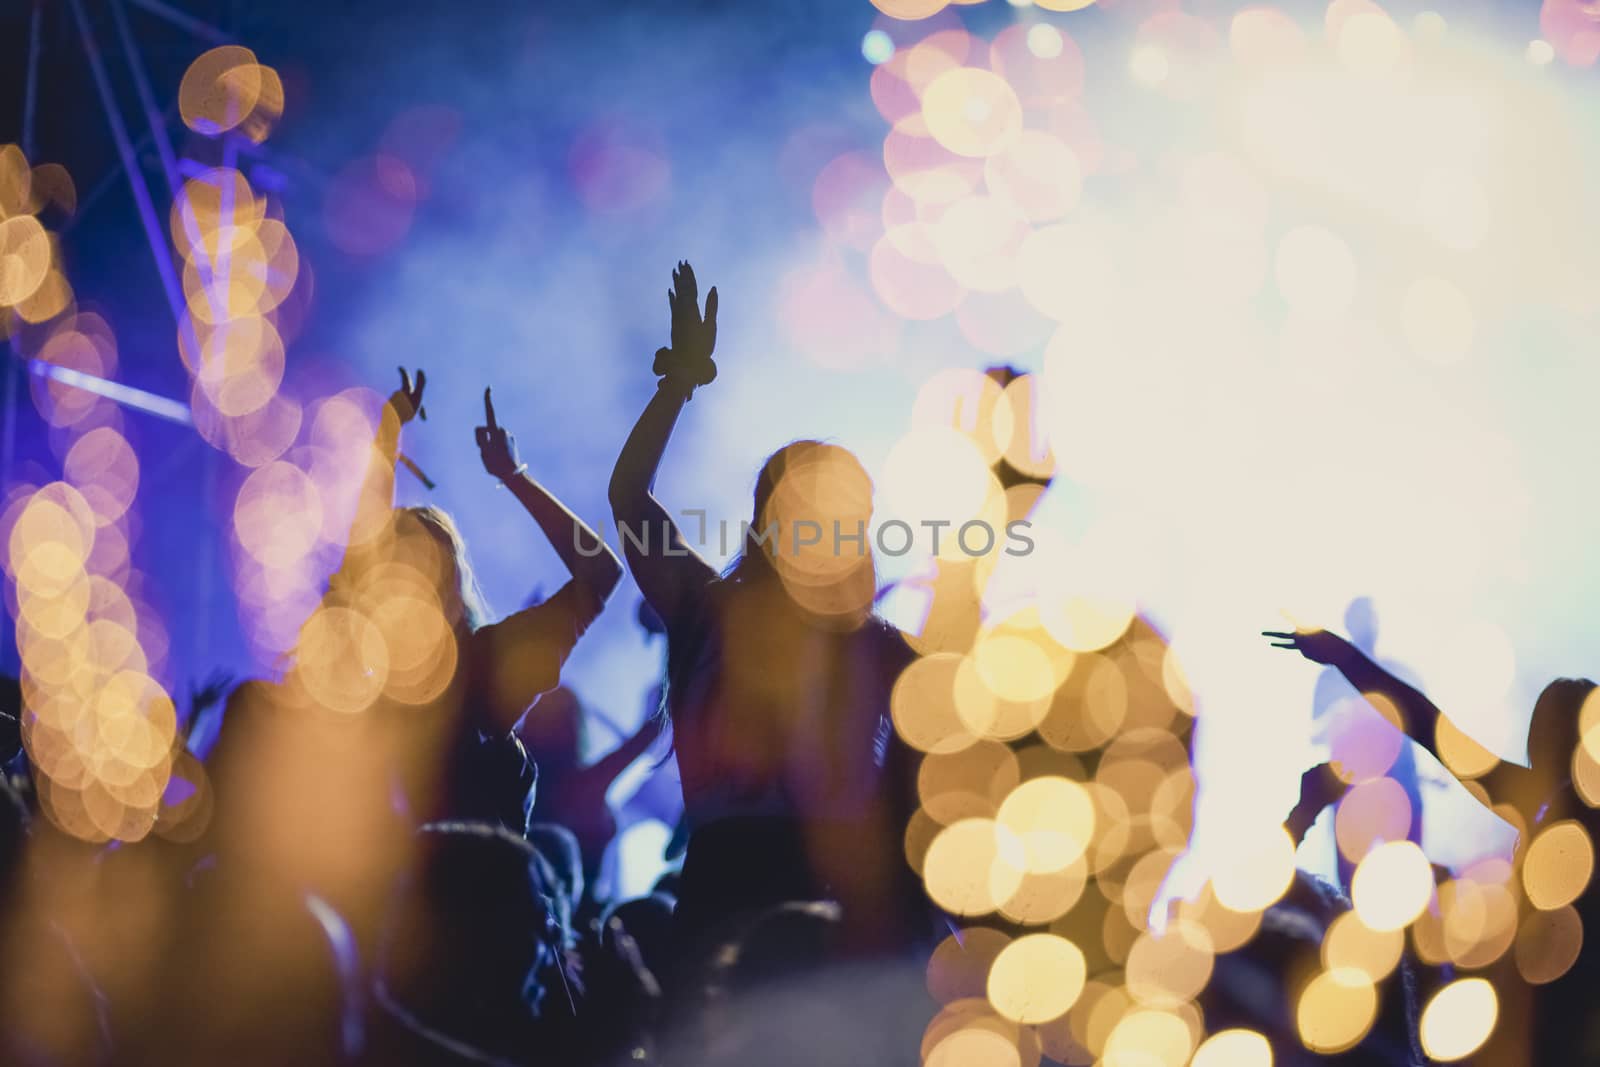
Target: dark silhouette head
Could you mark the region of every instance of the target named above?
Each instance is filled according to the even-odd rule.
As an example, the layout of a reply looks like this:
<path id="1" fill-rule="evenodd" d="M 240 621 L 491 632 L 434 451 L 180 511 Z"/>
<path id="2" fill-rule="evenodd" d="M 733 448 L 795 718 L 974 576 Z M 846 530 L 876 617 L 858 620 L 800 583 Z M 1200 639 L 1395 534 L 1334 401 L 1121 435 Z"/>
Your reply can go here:
<path id="1" fill-rule="evenodd" d="M 1048 488 L 1054 480 L 1053 474 L 1044 476 L 1034 473 L 1026 473 L 1017 469 L 1003 453 L 990 465 L 1003 489 L 1009 490 L 1017 486 L 1034 486 L 1041 490 Z M 992 365 L 985 369 L 985 376 L 1004 390 L 1018 379 L 1024 377 L 1024 373 L 1012 365 Z"/>
<path id="2" fill-rule="evenodd" d="M 836 950 L 842 916 L 839 905 L 826 901 L 797 901 L 776 906 L 751 919 L 739 937 L 728 943 L 713 957 L 712 981 L 733 989 L 745 989 L 770 982 L 777 982 L 820 969 L 832 960 Z"/>
<path id="3" fill-rule="evenodd" d="M 395 560 L 412 566 L 432 582 L 446 617 L 453 623 L 475 629 L 487 621 L 488 613 L 483 596 L 469 563 L 464 539 L 449 514 L 433 506 L 398 508 L 394 516 L 394 539 L 392 554 Z"/>
<path id="4" fill-rule="evenodd" d="M 676 903 L 670 896 L 654 892 L 647 896 L 628 900 L 612 905 L 603 915 L 601 925 L 601 937 L 609 946 L 620 930 L 632 938 L 641 955 L 643 963 L 654 972 L 659 972 L 670 957 L 674 945 L 673 912 Z"/>
<path id="5" fill-rule="evenodd" d="M 1596 688 L 1596 683 L 1588 679 L 1559 678 L 1547 685 L 1537 698 L 1529 726 L 1527 745 L 1530 769 L 1553 780 L 1564 778 L 1568 774 L 1573 751 L 1582 738 L 1578 737 L 1580 713 L 1586 700 Z"/>
<path id="6" fill-rule="evenodd" d="M 803 520 L 850 523 L 871 518 L 873 484 L 870 477 L 854 453 L 840 446 L 803 438 L 787 444 L 768 457 L 758 475 L 753 495 L 752 534 L 759 534 L 772 522 L 787 524 Z M 793 531 L 784 528 L 782 542 L 764 544 L 751 537 L 746 539 L 745 556 L 772 558 L 775 549 L 792 549 Z"/>
<path id="7" fill-rule="evenodd" d="M 548 866 L 532 844 L 503 828 L 474 823 L 444 822 L 422 827 L 422 861 L 415 876 L 403 886 L 386 924 L 379 968 L 382 995 L 400 1010 L 451 1036 L 470 1036 L 478 1043 L 498 1051 L 525 1033 L 537 1017 L 566 935 L 559 927 L 552 895 L 555 890 Z M 554 979 L 558 997 L 561 980 Z"/>
<path id="8" fill-rule="evenodd" d="M 744 581 L 779 577 L 792 600 L 805 611 L 822 617 L 861 614 L 870 606 L 877 582 L 872 549 L 873 482 L 855 454 L 842 447 L 813 440 L 800 440 L 788 444 L 769 457 L 758 476 L 753 495 L 753 515 L 740 558 L 730 575 Z"/>

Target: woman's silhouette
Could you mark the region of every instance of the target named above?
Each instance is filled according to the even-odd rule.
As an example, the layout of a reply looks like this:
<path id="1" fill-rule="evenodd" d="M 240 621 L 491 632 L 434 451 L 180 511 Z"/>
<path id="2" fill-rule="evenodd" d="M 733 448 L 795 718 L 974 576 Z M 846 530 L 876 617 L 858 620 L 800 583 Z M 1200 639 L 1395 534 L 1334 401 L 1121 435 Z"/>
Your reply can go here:
<path id="1" fill-rule="evenodd" d="M 484 466 L 522 502 L 574 576 L 553 598 L 490 624 L 460 536 L 450 516 L 435 507 L 392 507 L 400 430 L 421 412 L 426 376 L 402 373 L 402 386 L 384 407 L 344 558 L 318 608 L 305 623 L 282 685 L 260 688 L 255 698 L 227 717 L 218 742 L 218 774 L 241 779 L 226 790 L 244 823 L 236 828 L 246 840 L 261 841 L 249 828 L 303 836 L 301 847 L 281 850 L 310 856 L 305 845 L 336 834 L 336 826 L 367 827 L 362 837 L 391 820 L 406 838 L 412 825 L 440 818 L 481 819 L 522 833 L 536 774 L 512 728 L 540 693 L 558 685 L 561 666 L 620 578 L 620 563 L 593 533 L 526 473 L 510 436 L 496 421 L 489 393 L 485 392 L 486 424 L 476 430 Z M 330 841 L 326 853 L 337 858 L 343 849 Z M 285 805 L 306 817 L 287 820 Z"/>
<path id="2" fill-rule="evenodd" d="M 528 474 L 510 434 L 498 424 L 489 389 L 484 392 L 485 423 L 474 431 L 484 468 L 519 500 L 573 576 L 552 598 L 490 624 L 459 534 L 449 516 L 433 506 L 390 509 L 400 430 L 421 410 L 425 375 L 419 370 L 414 387 L 402 369 L 402 386 L 385 407 L 345 560 L 330 582 L 328 603 L 353 603 L 372 616 L 395 609 L 394 598 L 409 596 L 396 628 L 422 626 L 432 610 L 408 589 L 405 580 L 418 575 L 429 582 L 455 647 L 455 669 L 438 694 L 385 690 L 375 711 L 397 703 L 404 705 L 393 718 L 402 742 L 400 781 L 391 783 L 397 804 L 407 806 L 416 822 L 445 818 L 486 820 L 522 833 L 536 774 L 512 728 L 540 693 L 556 688 L 565 661 L 620 579 L 621 564 L 595 533 Z"/>
<path id="3" fill-rule="evenodd" d="M 625 553 L 643 596 L 665 625 L 668 642 L 667 701 L 690 835 L 679 893 L 678 926 L 685 937 L 702 938 L 717 921 L 783 901 L 831 897 L 843 904 L 848 941 L 861 948 L 897 939 L 910 872 L 901 858 L 901 770 L 888 714 L 890 689 L 911 652 L 895 630 L 870 613 L 876 581 L 867 533 L 871 512 L 871 481 L 855 457 L 843 448 L 813 441 L 792 442 L 768 459 L 758 478 L 741 556 L 721 576 L 689 545 L 651 488 L 676 420 L 695 388 L 713 381 L 717 294 L 711 289 L 702 321 L 692 268 L 683 263 L 673 276 L 671 347 L 656 353 L 659 386 L 625 444 L 610 482 L 611 501 Z"/>

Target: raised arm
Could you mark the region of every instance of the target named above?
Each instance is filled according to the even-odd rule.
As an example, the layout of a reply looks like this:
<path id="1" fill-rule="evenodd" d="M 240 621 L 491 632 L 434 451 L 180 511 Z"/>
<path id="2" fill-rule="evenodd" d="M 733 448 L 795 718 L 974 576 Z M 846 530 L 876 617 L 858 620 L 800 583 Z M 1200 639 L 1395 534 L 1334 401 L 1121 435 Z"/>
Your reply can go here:
<path id="1" fill-rule="evenodd" d="M 344 557 L 338 570 L 330 580 L 330 586 L 336 587 L 359 568 L 362 555 L 389 526 L 394 504 L 395 469 L 399 454 L 401 429 L 415 417 L 427 418 L 422 403 L 426 374 L 419 368 L 414 381 L 403 366 L 399 370 L 402 386 L 390 396 L 380 412 L 377 431 L 368 451 L 367 466 L 357 503 Z"/>
<path id="2" fill-rule="evenodd" d="M 717 371 L 710 357 L 715 346 L 717 302 L 715 287 L 707 295 L 704 319 L 700 315 L 693 269 L 684 262 L 674 273 L 674 290 L 667 294 L 672 315 L 672 347 L 657 351 L 654 370 L 662 377 L 657 389 L 630 433 L 616 462 L 608 493 L 626 558 L 646 602 L 664 619 L 670 619 L 688 595 L 714 577 L 714 570 L 685 542 L 679 529 L 652 493 L 656 473 L 682 408 L 697 386 L 711 383 Z"/>
<path id="3" fill-rule="evenodd" d="M 627 438 L 615 464 L 609 484 L 609 500 L 618 524 L 665 517 L 665 511 L 653 496 L 654 481 L 667 445 L 688 396 L 688 389 L 670 378 L 663 378 Z"/>
<path id="4" fill-rule="evenodd" d="M 475 429 L 484 468 L 511 490 L 540 528 L 574 578 L 550 598 L 476 631 L 472 639 L 473 655 L 479 658 L 486 689 L 477 695 L 485 726 L 492 732 L 507 731 L 537 697 L 559 684 L 562 668 L 584 632 L 599 615 L 621 576 L 621 564 L 600 537 L 526 472 L 526 465 L 519 461 L 513 437 L 497 422 L 489 389 L 485 391 L 486 424 Z"/>
<path id="5" fill-rule="evenodd" d="M 1396 678 L 1379 666 L 1346 639 L 1329 630 L 1291 632 L 1263 631 L 1263 636 L 1273 639 L 1273 647 L 1296 650 L 1312 662 L 1335 667 L 1361 694 L 1381 696 L 1394 708 L 1399 717 L 1398 727 L 1408 736 L 1438 756 L 1437 729 L 1441 711 L 1420 691 Z"/>
<path id="6" fill-rule="evenodd" d="M 1363 695 L 1376 695 L 1385 699 L 1398 716 L 1398 726 L 1408 737 L 1421 744 L 1444 764 L 1438 741 L 1439 723 L 1444 714 L 1425 694 L 1390 674 L 1343 637 L 1326 630 L 1292 632 L 1263 631 L 1263 635 L 1273 639 L 1273 646 L 1297 651 L 1313 662 L 1334 667 Z M 1515 785 L 1515 780 L 1525 769 L 1502 763 L 1495 776 L 1502 787 Z M 1494 787 L 1485 782 L 1492 795 Z"/>
<path id="7" fill-rule="evenodd" d="M 581 784 L 605 791 L 618 776 L 646 752 L 661 735 L 661 724 L 652 718 L 646 721 L 634 734 L 593 764 L 582 769 L 579 773 Z"/>
<path id="8" fill-rule="evenodd" d="M 491 390 L 486 388 L 484 398 L 486 425 L 476 427 L 476 437 L 485 469 L 508 488 L 538 525 L 572 576 L 580 581 L 602 601 L 608 598 L 620 579 L 623 570 L 615 554 L 592 529 L 526 472 L 526 464 L 519 462 L 514 439 L 496 420 Z"/>

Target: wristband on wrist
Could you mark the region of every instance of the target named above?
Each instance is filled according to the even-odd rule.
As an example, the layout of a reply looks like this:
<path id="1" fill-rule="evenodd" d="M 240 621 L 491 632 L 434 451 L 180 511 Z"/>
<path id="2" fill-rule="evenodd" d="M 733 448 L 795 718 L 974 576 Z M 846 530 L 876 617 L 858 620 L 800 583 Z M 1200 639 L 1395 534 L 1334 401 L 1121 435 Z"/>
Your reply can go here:
<path id="1" fill-rule="evenodd" d="M 661 376 L 658 382 L 658 389 L 669 388 L 674 391 L 682 394 L 685 400 L 691 399 L 694 392 L 699 385 L 680 369 L 676 368 Z"/>

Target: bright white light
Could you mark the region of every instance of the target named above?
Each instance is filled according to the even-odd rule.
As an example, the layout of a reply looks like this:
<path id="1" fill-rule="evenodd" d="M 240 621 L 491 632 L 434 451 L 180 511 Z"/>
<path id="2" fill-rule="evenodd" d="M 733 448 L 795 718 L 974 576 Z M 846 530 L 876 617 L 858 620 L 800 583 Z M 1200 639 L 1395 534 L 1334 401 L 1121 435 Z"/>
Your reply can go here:
<path id="1" fill-rule="evenodd" d="M 1136 79 L 1147 84 L 1157 84 L 1165 80 L 1169 73 L 1169 61 L 1164 49 L 1150 44 L 1134 48 L 1130 61 L 1130 71 Z"/>
<path id="2" fill-rule="evenodd" d="M 1035 57 L 1048 59 L 1057 57 L 1062 53 L 1064 45 L 1061 33 L 1053 26 L 1043 23 L 1039 23 L 1030 28 L 1026 36 L 1026 40 L 1029 50 Z"/>
<path id="3" fill-rule="evenodd" d="M 1319 226 L 1300 226 L 1286 234 L 1279 244 L 1276 265 L 1278 287 L 1285 300 L 1294 310 L 1319 318 L 1332 318 L 1347 310 L 1353 301 L 1356 277 L 1356 265 L 1348 245 L 1336 235 Z"/>
<path id="4" fill-rule="evenodd" d="M 647 895 L 668 867 L 662 855 L 671 837 L 671 829 L 658 819 L 645 819 L 633 824 L 620 834 L 615 843 L 617 870 L 616 895 L 618 899 L 630 899 Z"/>
<path id="5" fill-rule="evenodd" d="M 1535 39 L 1528 44 L 1526 51 L 1526 56 L 1529 62 L 1539 66 L 1549 65 L 1555 58 L 1555 50 L 1550 43 L 1542 39 Z"/>
<path id="6" fill-rule="evenodd" d="M 1418 355 L 1432 363 L 1447 364 L 1458 362 L 1471 347 L 1475 328 L 1475 319 L 1469 298 L 1458 288 L 1446 280 L 1435 277 L 1423 277 L 1408 286 L 1402 305 L 1402 328 L 1409 344 Z"/>
<path id="7" fill-rule="evenodd" d="M 1415 33 L 1420 38 L 1429 39 L 1441 37 L 1448 29 L 1446 21 L 1440 13 L 1430 10 L 1426 10 L 1417 14 L 1413 22 Z"/>
<path id="8" fill-rule="evenodd" d="M 1457 251 L 1469 251 L 1479 246 L 1485 238 L 1490 224 L 1490 208 L 1486 192 L 1475 176 L 1461 169 L 1440 167 L 1421 176 L 1417 196 L 1417 211 L 1422 224 L 1440 244 Z"/>
<path id="9" fill-rule="evenodd" d="M 1404 35 L 1388 16 L 1380 12 L 1358 12 L 1347 19 L 1338 35 L 1337 50 L 1341 62 L 1354 73 L 1369 76 L 1391 73 L 1403 63 L 1406 49 Z"/>

